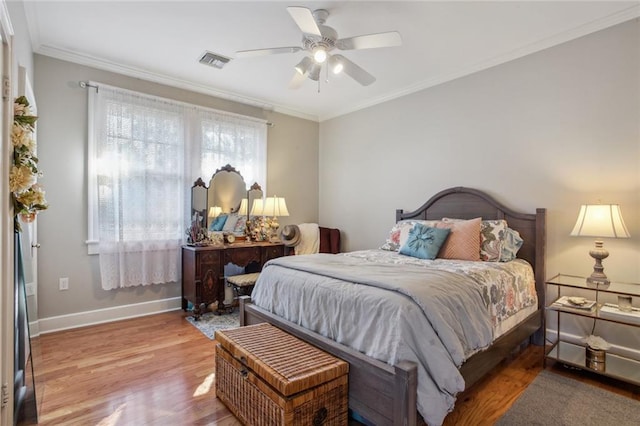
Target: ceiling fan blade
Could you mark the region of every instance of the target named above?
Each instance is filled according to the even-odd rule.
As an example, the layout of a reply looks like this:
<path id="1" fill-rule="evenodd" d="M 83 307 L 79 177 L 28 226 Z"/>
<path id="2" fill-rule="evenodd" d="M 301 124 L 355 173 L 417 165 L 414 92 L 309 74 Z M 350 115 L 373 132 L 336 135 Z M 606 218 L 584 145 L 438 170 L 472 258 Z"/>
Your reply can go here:
<path id="1" fill-rule="evenodd" d="M 342 39 L 336 41 L 336 48 L 343 50 L 348 50 L 363 49 L 387 47 L 398 46 L 402 45 L 402 40 L 401 35 L 396 31 L 389 32 L 365 35 L 358 36 Z"/>
<path id="2" fill-rule="evenodd" d="M 258 49 L 239 51 L 236 52 L 236 58 L 245 58 L 263 56 L 275 54 L 288 53 L 294 53 L 303 49 L 297 46 L 292 47 L 286 47 L 270 48 Z"/>
<path id="3" fill-rule="evenodd" d="M 353 62 L 341 55 L 333 55 L 333 58 L 336 58 L 343 66 L 342 72 L 343 72 L 355 80 L 359 83 L 364 86 L 368 86 L 376 81 L 375 77 Z"/>
<path id="4" fill-rule="evenodd" d="M 287 8 L 287 10 L 302 32 L 308 34 L 319 36 L 321 36 L 321 33 L 310 9 L 304 7 L 292 6 Z"/>
<path id="5" fill-rule="evenodd" d="M 289 89 L 295 90 L 299 88 L 304 82 L 307 77 L 307 74 L 301 74 L 300 72 L 296 71 L 295 71 L 293 76 L 289 84 Z"/>

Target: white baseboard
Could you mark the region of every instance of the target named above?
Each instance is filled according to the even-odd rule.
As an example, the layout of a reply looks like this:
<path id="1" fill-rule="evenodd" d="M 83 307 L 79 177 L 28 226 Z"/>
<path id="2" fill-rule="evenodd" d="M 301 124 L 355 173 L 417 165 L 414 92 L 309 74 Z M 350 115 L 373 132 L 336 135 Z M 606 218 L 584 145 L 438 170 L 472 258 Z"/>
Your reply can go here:
<path id="1" fill-rule="evenodd" d="M 181 297 L 171 298 L 114 307 L 76 313 L 46 318 L 42 318 L 29 324 L 30 330 L 37 331 L 37 334 L 33 332 L 32 337 L 42 334 L 92 325 L 111 322 L 126 319 L 144 316 L 181 309 Z"/>
<path id="2" fill-rule="evenodd" d="M 35 320 L 37 321 L 30 322 L 29 325 L 29 329 L 30 337 L 36 337 L 40 335 L 39 321 Z"/>

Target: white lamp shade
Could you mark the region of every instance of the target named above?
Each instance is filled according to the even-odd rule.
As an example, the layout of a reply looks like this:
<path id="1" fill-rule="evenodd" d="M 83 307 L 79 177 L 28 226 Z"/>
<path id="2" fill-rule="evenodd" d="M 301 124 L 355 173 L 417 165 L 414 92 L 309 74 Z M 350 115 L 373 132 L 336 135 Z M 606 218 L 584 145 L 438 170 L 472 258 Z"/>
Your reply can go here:
<path id="1" fill-rule="evenodd" d="M 209 210 L 208 215 L 210 218 L 214 218 L 219 216 L 222 212 L 222 208 L 218 206 L 211 206 Z"/>
<path id="2" fill-rule="evenodd" d="M 624 223 L 619 205 L 582 205 L 575 225 L 570 235 L 573 236 L 579 236 L 617 238 L 629 238 L 630 235 Z"/>
<path id="3" fill-rule="evenodd" d="M 265 216 L 277 217 L 278 216 L 290 216 L 286 204 L 284 197 L 275 197 L 268 197 L 265 201 L 264 205 L 264 209 L 262 213 Z"/>
<path id="4" fill-rule="evenodd" d="M 253 216 L 261 216 L 263 215 L 264 207 L 264 201 L 261 197 L 257 199 L 253 200 L 252 209 L 251 207 L 250 215 Z"/>
<path id="5" fill-rule="evenodd" d="M 247 215 L 248 211 L 248 200 L 247 198 L 243 198 L 241 201 L 240 208 L 239 206 L 238 213 L 240 215 Z"/>

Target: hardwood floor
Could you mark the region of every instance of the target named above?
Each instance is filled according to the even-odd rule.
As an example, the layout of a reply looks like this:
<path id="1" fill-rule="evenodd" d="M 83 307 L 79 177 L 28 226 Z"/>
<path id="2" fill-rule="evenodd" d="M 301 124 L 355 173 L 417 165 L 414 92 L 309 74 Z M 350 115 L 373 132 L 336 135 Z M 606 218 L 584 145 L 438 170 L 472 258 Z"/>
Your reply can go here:
<path id="1" fill-rule="evenodd" d="M 41 425 L 97 425 L 101 426 L 134 425 L 234 425 L 240 424 L 216 398 L 213 380 L 215 344 L 185 320 L 183 311 L 175 311 L 129 320 L 43 335 L 38 338 L 40 359 L 36 360 L 36 377 L 45 385 L 37 386 Z M 504 413 L 542 369 L 542 348 L 530 346 L 512 360 L 501 365 L 495 371 L 459 397 L 455 410 L 445 418 L 445 425 L 491 425 Z M 558 372 L 639 400 L 638 388 L 630 387 L 589 374 L 560 367 L 546 367 Z M 35 424 L 25 420 L 22 425 Z"/>
<path id="2" fill-rule="evenodd" d="M 39 424 L 44 425 L 234 425 L 240 424 L 215 397 L 213 378 L 214 368 L 214 343 L 185 320 L 182 310 L 85 328 L 38 336 L 41 359 L 36 361 L 36 377 L 44 383 L 42 396 L 36 395 L 40 403 Z"/>

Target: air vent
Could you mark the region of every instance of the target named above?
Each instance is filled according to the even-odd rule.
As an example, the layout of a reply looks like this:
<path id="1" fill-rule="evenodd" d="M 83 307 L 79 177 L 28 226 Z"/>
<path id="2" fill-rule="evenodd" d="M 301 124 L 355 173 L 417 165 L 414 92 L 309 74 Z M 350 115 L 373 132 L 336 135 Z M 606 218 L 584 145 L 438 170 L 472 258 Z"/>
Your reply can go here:
<path id="1" fill-rule="evenodd" d="M 230 61 L 230 58 L 225 57 L 208 51 L 203 54 L 199 60 L 200 63 L 206 65 L 221 69 Z"/>

